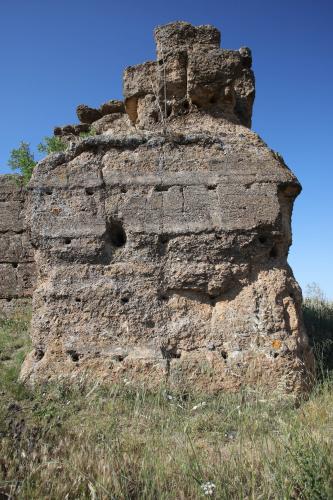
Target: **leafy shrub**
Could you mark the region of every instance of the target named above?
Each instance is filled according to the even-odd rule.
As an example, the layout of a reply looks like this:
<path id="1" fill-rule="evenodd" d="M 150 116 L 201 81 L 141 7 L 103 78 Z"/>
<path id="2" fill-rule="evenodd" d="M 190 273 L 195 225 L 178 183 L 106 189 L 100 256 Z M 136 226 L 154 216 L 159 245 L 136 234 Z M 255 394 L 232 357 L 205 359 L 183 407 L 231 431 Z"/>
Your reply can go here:
<path id="1" fill-rule="evenodd" d="M 23 184 L 26 185 L 29 181 L 32 175 L 34 169 L 37 163 L 34 158 L 34 154 L 31 152 L 29 143 L 22 141 L 21 142 L 18 148 L 12 150 L 7 164 L 14 170 L 18 170 L 22 177 Z M 38 146 L 38 152 L 49 154 L 64 151 L 67 147 L 66 143 L 61 138 L 54 136 L 50 137 L 44 137 L 44 139 Z"/>
<path id="2" fill-rule="evenodd" d="M 19 170 L 23 180 L 23 184 L 27 184 L 31 177 L 34 169 L 37 163 L 34 159 L 34 155 L 30 150 L 30 144 L 23 141 L 21 141 L 19 148 L 12 150 L 9 158 L 8 165 L 14 170 Z"/>
<path id="3" fill-rule="evenodd" d="M 86 138 L 91 136 L 95 136 L 97 133 L 95 129 L 93 128 L 92 128 L 85 132 L 82 132 L 79 134 L 80 138 Z"/>
<path id="4" fill-rule="evenodd" d="M 56 136 L 49 137 L 45 136 L 43 141 L 38 146 L 38 151 L 42 153 L 50 154 L 64 151 L 67 147 L 67 145 L 60 137 Z"/>

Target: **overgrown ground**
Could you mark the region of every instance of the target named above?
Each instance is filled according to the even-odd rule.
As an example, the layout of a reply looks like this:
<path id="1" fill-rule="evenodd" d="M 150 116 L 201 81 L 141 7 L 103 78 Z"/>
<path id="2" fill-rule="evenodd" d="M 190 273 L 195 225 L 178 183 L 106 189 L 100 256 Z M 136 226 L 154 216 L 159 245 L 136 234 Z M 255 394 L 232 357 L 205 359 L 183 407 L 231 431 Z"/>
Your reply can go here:
<path id="1" fill-rule="evenodd" d="M 161 387 L 157 395 L 143 389 L 137 390 L 126 384 L 111 389 L 83 383 L 79 386 L 63 385 L 45 387 L 33 392 L 17 382 L 20 365 L 29 346 L 27 331 L 28 318 L 19 318 L 10 321 L 0 320 L 0 498 L 39 499 L 195 499 L 209 496 L 220 499 L 333 499 L 333 379 L 323 366 L 317 384 L 308 400 L 297 404 L 268 395 L 246 390 L 237 395 L 223 394 L 217 397 L 187 393 L 171 393 Z M 305 318 L 316 336 L 318 305 L 309 302 Z M 333 322 L 326 325 L 327 331 L 332 333 Z M 327 347 L 327 336 L 320 341 Z M 328 308 L 332 315 L 332 303 Z"/>

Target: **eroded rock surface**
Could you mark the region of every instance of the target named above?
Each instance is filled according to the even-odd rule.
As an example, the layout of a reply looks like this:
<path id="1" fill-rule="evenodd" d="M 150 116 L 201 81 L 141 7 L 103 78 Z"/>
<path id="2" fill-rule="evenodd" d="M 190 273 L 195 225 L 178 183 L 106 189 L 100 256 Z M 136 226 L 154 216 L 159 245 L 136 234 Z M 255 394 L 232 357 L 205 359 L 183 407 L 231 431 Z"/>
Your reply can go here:
<path id="1" fill-rule="evenodd" d="M 301 189 L 297 180 L 281 159 L 249 128 L 254 94 L 254 81 L 249 48 L 232 51 L 219 49 L 220 35 L 215 27 L 174 23 L 155 30 L 158 60 L 126 69 L 124 77 L 125 112 L 120 104 L 117 109 L 103 108 L 106 114 L 97 119 L 98 135 L 72 142 L 67 152 L 52 155 L 40 162 L 30 183 L 31 195 L 29 218 L 38 271 L 38 284 L 34 294 L 32 333 L 34 349 L 23 366 L 22 378 L 31 382 L 67 376 L 92 376 L 108 382 L 123 381 L 144 382 L 151 386 L 166 382 L 192 386 L 209 391 L 238 389 L 245 384 L 262 384 L 277 391 L 298 393 L 306 389 L 306 374 L 313 364 L 301 316 L 301 292 L 287 263 L 288 250 L 291 243 L 290 225 L 293 202 Z"/>

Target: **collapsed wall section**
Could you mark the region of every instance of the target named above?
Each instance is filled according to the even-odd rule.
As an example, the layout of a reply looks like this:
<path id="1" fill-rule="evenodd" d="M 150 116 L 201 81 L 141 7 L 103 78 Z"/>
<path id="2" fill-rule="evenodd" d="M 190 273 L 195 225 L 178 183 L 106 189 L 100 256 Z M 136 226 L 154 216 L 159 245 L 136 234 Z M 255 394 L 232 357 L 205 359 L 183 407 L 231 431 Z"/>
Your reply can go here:
<path id="1" fill-rule="evenodd" d="M 33 251 L 26 228 L 25 221 L 25 214 L 27 195 L 27 191 L 23 188 L 19 176 L 11 175 L 1 175 L 0 178 L 0 314 L 6 316 L 14 314 L 30 303 L 34 285 L 36 272 L 34 260 Z"/>

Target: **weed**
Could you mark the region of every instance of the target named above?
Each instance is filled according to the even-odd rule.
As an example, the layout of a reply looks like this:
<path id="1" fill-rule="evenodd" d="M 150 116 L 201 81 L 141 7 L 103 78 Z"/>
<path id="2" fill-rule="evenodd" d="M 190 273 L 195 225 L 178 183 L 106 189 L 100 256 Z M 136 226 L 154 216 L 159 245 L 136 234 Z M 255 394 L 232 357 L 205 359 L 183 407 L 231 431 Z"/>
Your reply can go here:
<path id="1" fill-rule="evenodd" d="M 97 133 L 95 129 L 94 128 L 90 128 L 89 130 L 85 132 L 81 132 L 79 135 L 79 137 L 83 139 L 88 137 L 97 135 Z"/>
<path id="2" fill-rule="evenodd" d="M 50 154 L 64 151 L 67 147 L 67 144 L 60 138 L 62 137 L 55 136 L 49 137 L 45 136 L 43 141 L 38 146 L 38 151 L 42 153 L 46 153 L 48 155 Z"/>
<path id="3" fill-rule="evenodd" d="M 330 499 L 333 495 L 333 381 L 329 373 L 318 383 L 309 398 L 296 405 L 291 399 L 282 399 L 270 394 L 244 388 L 237 394 L 223 393 L 218 395 L 198 394 L 190 391 L 172 392 L 163 387 L 153 393 L 144 387 L 138 388 L 127 382 L 113 386 L 97 384 L 90 385 L 87 381 L 51 383 L 30 389 L 19 384 L 17 378 L 24 353 L 30 348 L 27 332 L 28 318 L 0 321 L 0 354 L 5 357 L 0 363 L 0 492 L 5 498 L 54 499 L 62 498 L 129 499 L 192 499 L 209 497 L 222 499 L 269 498 Z"/>

